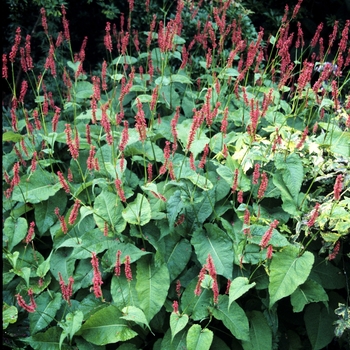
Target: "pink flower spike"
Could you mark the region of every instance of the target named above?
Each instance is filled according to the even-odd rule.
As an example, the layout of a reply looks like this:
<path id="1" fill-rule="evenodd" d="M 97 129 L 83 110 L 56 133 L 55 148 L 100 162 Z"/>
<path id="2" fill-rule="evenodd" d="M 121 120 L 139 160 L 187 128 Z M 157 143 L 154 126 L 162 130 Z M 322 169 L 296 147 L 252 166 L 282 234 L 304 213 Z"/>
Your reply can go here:
<path id="1" fill-rule="evenodd" d="M 125 259 L 125 275 L 129 283 L 133 279 L 132 276 L 132 272 L 130 264 L 130 257 L 128 254 Z"/>

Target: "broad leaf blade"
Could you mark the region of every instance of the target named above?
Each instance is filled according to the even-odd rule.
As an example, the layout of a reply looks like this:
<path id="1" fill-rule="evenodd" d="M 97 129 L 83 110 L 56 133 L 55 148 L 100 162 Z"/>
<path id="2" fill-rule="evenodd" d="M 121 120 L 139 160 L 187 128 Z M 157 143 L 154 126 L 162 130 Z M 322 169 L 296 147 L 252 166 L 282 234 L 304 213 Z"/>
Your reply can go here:
<path id="1" fill-rule="evenodd" d="M 103 345 L 129 340 L 137 335 L 137 333 L 129 328 L 127 321 L 121 318 L 123 315 L 116 306 L 111 305 L 98 311 L 91 316 L 83 325 L 77 334 L 82 336 L 86 340 L 91 343 L 97 345 Z"/>
<path id="2" fill-rule="evenodd" d="M 217 307 L 213 308 L 212 313 L 215 318 L 222 321 L 223 323 L 231 332 L 237 339 L 249 341 L 249 325 L 247 316 L 243 310 L 236 302 L 232 302 L 231 306 L 228 308 L 228 303 L 229 299 L 227 295 L 220 295 Z"/>
<path id="3" fill-rule="evenodd" d="M 231 283 L 229 291 L 229 308 L 231 304 L 231 303 L 247 292 L 247 291 L 252 288 L 257 284 L 254 282 L 249 284 L 249 282 L 248 278 L 244 277 L 236 277 Z"/>
<path id="4" fill-rule="evenodd" d="M 299 286 L 296 289 L 291 296 L 291 303 L 293 307 L 293 312 L 300 312 L 304 310 L 305 305 L 314 302 L 319 302 L 321 301 L 326 302 L 329 300 L 326 292 L 321 285 L 313 280 L 309 279 L 306 282 Z"/>
<path id="5" fill-rule="evenodd" d="M 187 314 L 183 314 L 181 315 L 174 312 L 172 312 L 170 318 L 171 340 L 172 339 L 173 340 L 176 334 L 180 332 L 187 324 L 189 320 L 189 318 Z"/>
<path id="6" fill-rule="evenodd" d="M 216 225 L 212 224 L 204 224 L 206 231 L 199 229 L 195 231 L 192 237 L 191 242 L 195 249 L 196 254 L 201 264 L 204 265 L 209 254 L 210 254 L 214 262 L 217 274 L 224 276 L 228 279 L 232 278 L 233 255 L 232 242 L 228 237 L 227 234 Z"/>
<path id="7" fill-rule="evenodd" d="M 337 316 L 329 314 L 333 311 L 328 311 L 326 307 L 322 305 L 316 303 L 307 306 L 305 312 L 304 317 L 307 333 L 312 346 L 313 350 L 323 349 L 331 342 L 334 337 L 334 328 L 333 323 Z"/>
<path id="8" fill-rule="evenodd" d="M 272 331 L 266 319 L 263 314 L 259 311 L 254 310 L 248 315 L 250 323 L 250 342 L 244 341 L 242 343 L 244 350 L 268 350 L 272 349 Z"/>
<path id="9" fill-rule="evenodd" d="M 202 330 L 201 326 L 197 324 L 195 324 L 191 326 L 191 327 L 188 331 L 186 339 L 187 349 L 190 350 L 209 350 L 213 339 L 213 332 L 210 330 L 206 328 Z"/>
<path id="10" fill-rule="evenodd" d="M 140 307 L 144 312 L 149 323 L 164 304 L 170 284 L 168 269 L 166 263 L 159 266 L 154 266 L 154 265 L 147 256 L 137 261 L 137 267 L 136 288 L 140 303 Z"/>
<path id="11" fill-rule="evenodd" d="M 303 255 L 299 256 L 299 249 L 294 246 L 287 246 L 281 252 L 276 252 L 271 262 L 270 271 L 270 282 L 269 286 L 270 304 L 271 308 L 276 302 L 284 297 L 291 295 L 295 291 L 297 287 L 305 282 L 309 275 L 314 261 L 314 255 L 306 250 Z"/>
<path id="12" fill-rule="evenodd" d="M 128 206 L 123 210 L 122 215 L 123 217 L 129 224 L 140 225 L 142 226 L 148 223 L 151 219 L 151 208 L 147 198 L 139 193 L 136 198 L 134 202 L 128 204 Z"/>

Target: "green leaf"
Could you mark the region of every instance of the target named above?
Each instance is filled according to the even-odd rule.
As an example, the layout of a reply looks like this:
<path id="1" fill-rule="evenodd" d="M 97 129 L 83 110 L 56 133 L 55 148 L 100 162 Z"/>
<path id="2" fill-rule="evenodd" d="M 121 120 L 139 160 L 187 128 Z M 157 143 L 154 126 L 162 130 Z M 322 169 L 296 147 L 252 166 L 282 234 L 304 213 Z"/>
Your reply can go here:
<path id="1" fill-rule="evenodd" d="M 50 269 L 50 262 L 53 251 L 51 251 L 49 257 L 48 255 L 47 259 L 42 262 L 38 267 L 36 271 L 37 276 L 44 278 L 42 277 L 46 277 L 45 276 Z"/>
<path id="2" fill-rule="evenodd" d="M 20 202 L 28 202 L 34 204 L 46 201 L 49 197 L 53 196 L 61 189 L 61 185 L 59 181 L 57 176 L 53 175 L 48 172 L 43 170 L 37 169 L 34 173 L 21 177 L 20 183 L 15 187 L 12 196 L 12 200 Z"/>
<path id="3" fill-rule="evenodd" d="M 309 278 L 306 282 L 299 286 L 297 288 L 291 296 L 291 303 L 293 307 L 293 312 L 300 312 L 304 310 L 305 305 L 314 302 L 319 302 L 321 301 L 326 302 L 329 300 L 326 292 L 320 284 Z"/>
<path id="4" fill-rule="evenodd" d="M 77 335 L 81 335 L 84 339 L 93 344 L 98 345 L 105 345 L 128 340 L 134 338 L 137 334 L 136 332 L 129 328 L 128 322 L 122 318 L 123 314 L 113 304 L 94 313 L 83 325 Z"/>
<path id="5" fill-rule="evenodd" d="M 339 130 L 334 130 L 331 132 L 327 132 L 326 137 L 322 133 L 317 139 L 317 141 L 322 145 L 328 144 L 332 153 L 341 155 L 345 157 L 349 157 L 350 155 L 350 132 L 343 131 Z"/>
<path id="6" fill-rule="evenodd" d="M 172 312 L 170 316 L 170 322 L 171 336 L 171 340 L 173 340 L 176 334 L 179 332 L 188 324 L 189 318 L 187 314 L 183 314 L 181 315 L 177 313 L 173 312 Z"/>
<path id="7" fill-rule="evenodd" d="M 259 245 L 263 236 L 269 228 L 268 226 L 255 225 L 251 225 L 250 230 L 251 228 L 251 237 L 248 237 L 249 242 Z M 279 233 L 278 230 L 274 229 L 271 238 L 269 242 L 269 244 L 271 244 L 275 247 L 282 247 L 286 246 L 290 244 L 286 237 Z"/>
<path id="8" fill-rule="evenodd" d="M 193 324 L 188 331 L 186 338 L 186 342 L 187 348 L 189 350 L 209 350 L 212 343 L 213 337 L 213 332 L 210 330 L 206 328 L 202 330 L 201 326 L 197 324 Z"/>
<path id="9" fill-rule="evenodd" d="M 336 318 L 334 314 L 332 316 L 330 313 L 324 305 L 318 304 L 315 303 L 307 306 L 305 310 L 304 318 L 307 332 L 313 350 L 323 349 L 331 342 L 334 337 L 334 328 L 333 323 Z"/>
<path id="10" fill-rule="evenodd" d="M 4 225 L 3 232 L 4 234 L 3 245 L 8 247 L 7 248 L 11 253 L 12 249 L 26 237 L 28 229 L 28 224 L 26 219 L 21 217 L 17 219 L 11 218 L 13 217 L 9 217 L 5 220 Z"/>
<path id="11" fill-rule="evenodd" d="M 166 203 L 167 213 L 169 225 L 170 228 L 173 228 L 176 220 L 184 205 L 181 198 L 181 192 L 180 190 L 176 190 L 172 196 L 168 199 Z"/>
<path id="12" fill-rule="evenodd" d="M 120 318 L 127 320 L 132 321 L 138 324 L 142 324 L 146 326 L 151 332 L 153 334 L 150 327 L 145 315 L 143 311 L 140 309 L 134 306 L 127 306 L 122 309 L 123 316 Z"/>
<path id="13" fill-rule="evenodd" d="M 171 82 L 177 82 L 185 84 L 192 84 L 191 80 L 185 75 L 178 74 L 174 74 L 172 75 L 171 76 Z"/>
<path id="14" fill-rule="evenodd" d="M 346 287 L 346 277 L 342 271 L 342 270 L 330 263 L 325 259 L 317 258 L 313 268 L 310 275 L 310 278 L 321 284 L 323 288 L 328 289 L 340 289 Z"/>
<path id="15" fill-rule="evenodd" d="M 211 181 L 206 178 L 206 177 L 199 174 L 195 174 L 197 175 L 192 175 L 185 177 L 188 179 L 196 186 L 204 190 L 205 191 L 211 190 L 213 187 L 213 185 Z"/>
<path id="16" fill-rule="evenodd" d="M 295 153 L 289 154 L 286 158 L 283 154 L 277 154 L 275 160 L 275 165 L 278 170 L 281 170 L 283 180 L 285 184 L 293 198 L 297 198 L 300 191 L 301 187 L 304 177 L 304 173 L 302 161 L 299 155 Z"/>
<path id="17" fill-rule="evenodd" d="M 78 98 L 85 99 L 90 98 L 93 94 L 93 84 L 89 83 L 91 82 L 83 81 L 79 81 L 76 85 L 76 97 Z"/>
<path id="18" fill-rule="evenodd" d="M 5 142 L 18 142 L 22 140 L 23 138 L 23 136 L 21 134 L 13 132 L 14 131 L 8 131 L 4 133 L 3 132 L 2 141 Z"/>
<path id="19" fill-rule="evenodd" d="M 247 292 L 247 291 L 252 288 L 257 284 L 254 282 L 249 284 L 249 282 L 248 278 L 244 277 L 237 277 L 231 282 L 229 292 L 229 308 L 231 304 L 231 303 Z"/>
<path id="20" fill-rule="evenodd" d="M 211 305 L 213 297 L 212 291 L 208 289 L 203 289 L 200 295 L 198 296 L 195 295 L 194 292 L 197 282 L 197 278 L 194 278 L 186 288 L 183 293 L 181 299 L 181 305 L 183 310 L 186 310 L 186 313 L 190 315 L 191 319 L 195 321 L 201 320 L 209 316 L 209 311 L 208 307 Z"/>
<path id="21" fill-rule="evenodd" d="M 64 344 L 63 344 L 61 348 L 59 348 L 59 340 L 61 332 L 61 328 L 59 327 L 54 327 L 56 326 L 49 328 L 46 332 L 42 333 L 38 333 L 29 337 L 25 338 L 23 338 L 20 340 L 30 345 L 33 349 L 38 350 L 55 350 L 59 349 L 62 350 L 66 350 L 71 349 L 71 347 Z"/>
<path id="22" fill-rule="evenodd" d="M 116 194 L 103 190 L 96 198 L 94 204 L 94 212 L 93 216 L 97 225 L 103 233 L 105 222 L 115 231 L 119 233 L 123 232 L 126 226 L 126 222 L 122 216 L 122 212 L 124 208 Z"/>
<path id="23" fill-rule="evenodd" d="M 164 238 L 166 252 L 163 252 L 167 255 L 165 257 L 170 276 L 170 281 L 173 281 L 185 268 L 190 259 L 192 253 L 192 249 L 191 245 L 187 239 L 182 239 L 177 242 L 173 240 L 171 236 Z"/>
<path id="24" fill-rule="evenodd" d="M 10 306 L 3 302 L 3 311 L 2 315 L 3 321 L 3 330 L 7 328 L 9 324 L 13 324 L 14 323 L 17 321 L 18 313 L 18 309 L 14 306 Z"/>
<path id="25" fill-rule="evenodd" d="M 249 324 L 248 319 L 245 313 L 241 307 L 235 302 L 228 306 L 229 298 L 227 295 L 219 295 L 218 303 L 216 307 L 212 308 L 212 313 L 215 318 L 222 321 L 223 323 L 231 332 L 237 339 L 248 341 L 249 339 Z"/>
<path id="26" fill-rule="evenodd" d="M 126 64 L 130 65 L 134 64 L 138 61 L 135 57 L 127 55 L 123 55 L 119 56 L 112 61 L 112 64 L 119 64 L 123 65 Z"/>
<path id="27" fill-rule="evenodd" d="M 272 349 L 272 331 L 267 321 L 262 312 L 254 310 L 248 314 L 250 325 L 249 333 L 250 335 L 250 341 L 243 341 L 242 344 L 244 350 L 268 350 Z"/>
<path id="28" fill-rule="evenodd" d="M 70 342 L 73 338 L 73 337 L 79 330 L 81 328 L 84 317 L 83 312 L 78 310 L 76 310 L 76 311 L 72 313 L 68 313 L 66 316 L 65 322 L 61 322 L 60 325 L 63 329 L 62 333 L 61 334 L 59 344 L 61 349 L 61 347 L 63 342 L 67 337 Z"/>
<path id="29" fill-rule="evenodd" d="M 138 192 L 136 199 L 132 203 L 128 203 L 127 207 L 122 211 L 122 215 L 125 220 L 130 224 L 138 225 L 142 226 L 148 223 L 151 219 L 151 208 L 149 203 L 146 197 L 139 193 Z"/>
<path id="30" fill-rule="evenodd" d="M 44 292 L 38 296 L 35 300 L 36 300 L 37 306 L 36 312 L 29 314 L 29 319 L 30 333 L 33 335 L 47 327 L 54 319 L 58 310 L 60 309 L 62 301 L 62 297 L 61 293 L 54 293 L 51 291 L 50 293 Z"/>
<path id="31" fill-rule="evenodd" d="M 288 213 L 292 215 L 298 216 L 299 215 L 299 211 L 297 209 L 297 205 L 296 200 L 292 195 L 287 185 L 284 181 L 283 176 L 280 172 L 276 172 L 273 177 L 273 183 L 281 192 L 281 198 L 283 202 L 282 208 Z"/>
<path id="32" fill-rule="evenodd" d="M 300 257 L 300 249 L 294 246 L 287 246 L 281 252 L 276 252 L 271 262 L 270 269 L 270 282 L 269 286 L 270 304 L 270 308 L 279 300 L 290 295 L 295 291 L 297 287 L 305 282 L 309 275 L 314 262 L 314 258 L 313 254 L 307 251 L 302 255 Z"/>
<path id="33" fill-rule="evenodd" d="M 57 192 L 54 196 L 51 196 L 45 201 L 34 205 L 35 212 L 35 220 L 36 226 L 41 235 L 48 231 L 53 224 L 57 221 L 57 217 L 55 213 L 55 209 L 57 206 L 60 210 L 60 212 L 64 212 L 67 202 L 67 194 L 62 190 Z"/>
<path id="34" fill-rule="evenodd" d="M 159 266 L 155 266 L 146 255 L 145 257 L 137 261 L 137 266 L 136 289 L 140 303 L 140 307 L 144 312 L 149 323 L 163 305 L 166 299 L 170 283 L 168 269 L 166 263 Z"/>
<path id="35" fill-rule="evenodd" d="M 191 242 L 194 247 L 197 257 L 201 264 L 205 264 L 209 254 L 210 254 L 214 262 L 217 274 L 224 276 L 228 279 L 232 279 L 233 254 L 232 243 L 227 234 L 216 225 L 208 223 L 204 225 L 205 231 L 203 229 L 199 229 L 194 232 L 192 237 Z"/>

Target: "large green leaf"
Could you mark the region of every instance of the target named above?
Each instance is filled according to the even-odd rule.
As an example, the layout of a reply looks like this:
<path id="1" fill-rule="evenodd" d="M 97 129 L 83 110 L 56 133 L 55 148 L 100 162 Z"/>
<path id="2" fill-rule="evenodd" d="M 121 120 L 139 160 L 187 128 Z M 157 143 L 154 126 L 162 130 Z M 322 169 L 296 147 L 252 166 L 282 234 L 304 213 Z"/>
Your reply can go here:
<path id="1" fill-rule="evenodd" d="M 136 199 L 132 203 L 128 203 L 127 207 L 122 211 L 122 216 L 129 224 L 140 225 L 142 226 L 148 223 L 151 219 L 151 208 L 149 203 L 146 197 L 139 193 L 138 192 Z"/>
<path id="2" fill-rule="evenodd" d="M 46 201 L 49 197 L 53 196 L 61 189 L 61 185 L 56 176 L 44 170 L 38 169 L 33 173 L 21 177 L 20 183 L 15 187 L 12 196 L 12 200 L 20 202 L 28 202 L 33 204 L 43 202 L 41 201 Z"/>
<path id="3" fill-rule="evenodd" d="M 251 233 L 251 237 L 248 237 L 248 240 L 252 243 L 259 245 L 263 236 L 269 228 L 268 226 L 256 225 L 251 225 L 250 227 Z M 273 245 L 275 247 L 282 247 L 286 246 L 290 244 L 289 242 L 284 235 L 280 234 L 278 230 L 274 229 L 272 233 L 271 239 L 269 240 L 269 244 Z"/>
<path id="4" fill-rule="evenodd" d="M 313 302 L 317 302 L 321 301 L 326 302 L 328 301 L 328 296 L 326 292 L 320 284 L 311 279 L 307 279 L 302 285 L 298 286 L 291 296 L 291 303 L 293 307 L 293 312 L 301 312 L 306 304 Z"/>
<path id="5" fill-rule="evenodd" d="M 172 196 L 170 197 L 166 203 L 168 220 L 170 229 L 171 228 L 173 228 L 176 220 L 184 205 L 181 199 L 181 192 L 180 190 L 176 190 Z"/>
<path id="6" fill-rule="evenodd" d="M 194 247 L 197 257 L 201 264 L 205 264 L 209 254 L 210 254 L 214 262 L 217 274 L 224 276 L 228 279 L 232 279 L 233 257 L 232 241 L 229 239 L 227 234 L 216 225 L 208 223 L 204 225 L 205 231 L 203 229 L 199 229 L 194 232 L 192 237 L 191 242 Z"/>
<path id="7" fill-rule="evenodd" d="M 262 312 L 254 310 L 248 314 L 250 325 L 249 334 L 250 332 L 250 341 L 243 341 L 242 344 L 244 350 L 268 350 L 272 349 L 272 331 L 267 321 Z"/>
<path id="8" fill-rule="evenodd" d="M 189 318 L 187 314 L 183 314 L 181 315 L 177 313 L 173 312 L 172 312 L 170 316 L 170 321 L 171 337 L 172 341 L 177 333 L 178 333 L 188 324 Z"/>
<path id="9" fill-rule="evenodd" d="M 257 284 L 254 282 L 249 284 L 249 282 L 248 278 L 244 277 L 237 277 L 231 282 L 229 292 L 229 305 L 230 307 L 231 303 L 247 292 L 247 291 L 252 288 Z"/>
<path id="10" fill-rule="evenodd" d="M 168 268 L 166 264 L 163 264 L 159 266 L 155 266 L 151 259 L 146 256 L 137 261 L 136 289 L 140 303 L 140 307 L 144 312 L 148 322 L 151 320 L 162 307 L 167 296 L 170 284 Z"/>
<path id="11" fill-rule="evenodd" d="M 287 246 L 281 252 L 276 252 L 271 262 L 270 269 L 270 282 L 269 286 L 270 304 L 271 308 L 276 302 L 284 297 L 291 295 L 295 291 L 297 287 L 305 282 L 309 275 L 314 262 L 314 258 L 313 254 L 307 251 L 302 255 L 300 255 L 300 249 L 294 246 Z"/>
<path id="12" fill-rule="evenodd" d="M 83 325 L 77 335 L 81 335 L 84 339 L 93 344 L 98 345 L 105 345 L 128 340 L 136 336 L 136 332 L 129 328 L 128 321 L 122 318 L 123 314 L 116 306 L 111 305 L 94 313 Z"/>
<path id="13" fill-rule="evenodd" d="M 186 313 L 190 315 L 191 319 L 196 321 L 201 320 L 209 316 L 209 312 L 208 305 L 210 305 L 213 299 L 213 294 L 211 290 L 207 289 L 203 289 L 200 295 L 198 296 L 195 295 L 194 292 L 197 282 L 197 277 L 188 284 L 182 295 L 181 300 L 181 305 L 183 310 L 186 310 Z"/>
<path id="14" fill-rule="evenodd" d="M 213 337 L 213 332 L 207 328 L 203 329 L 202 329 L 200 325 L 196 324 L 193 324 L 188 331 L 186 338 L 186 342 L 187 348 L 189 350 L 209 350 L 212 343 Z"/>
<path id="15" fill-rule="evenodd" d="M 149 324 L 142 310 L 134 306 L 127 306 L 122 309 L 123 316 L 121 318 L 126 319 L 124 320 L 132 321 L 140 325 L 144 325 L 151 331 Z"/>
<path id="16" fill-rule="evenodd" d="M 38 350 L 56 350 L 58 349 L 63 350 L 67 350 L 72 348 L 64 343 L 60 349 L 59 347 L 59 341 L 62 330 L 60 327 L 52 327 L 43 333 L 38 333 L 29 337 L 20 340 L 30 345 L 33 349 Z"/>
<path id="17" fill-rule="evenodd" d="M 82 312 L 80 310 L 76 310 L 76 311 L 72 313 L 68 313 L 66 316 L 65 322 L 60 322 L 60 326 L 64 329 L 63 330 L 60 337 L 60 348 L 65 338 L 69 338 L 68 339 L 70 342 L 77 331 L 78 332 L 82 325 L 83 320 L 84 316 Z"/>
<path id="18" fill-rule="evenodd" d="M 297 198 L 293 198 L 293 196 L 283 178 L 283 176 L 280 172 L 276 172 L 273 177 L 273 182 L 276 187 L 280 190 L 281 194 L 281 198 L 283 202 L 282 208 L 288 213 L 292 215 L 299 215 L 299 212 L 297 208 Z"/>
<path id="19" fill-rule="evenodd" d="M 299 155 L 295 153 L 291 153 L 286 157 L 281 154 L 277 154 L 275 160 L 275 165 L 278 170 L 282 173 L 283 180 L 289 191 L 293 197 L 293 198 L 297 198 L 300 191 L 301 187 L 304 177 L 304 173 L 302 161 Z"/>
<path id="20" fill-rule="evenodd" d="M 35 219 L 36 227 L 41 235 L 48 231 L 49 228 L 57 221 L 57 217 L 55 213 L 55 209 L 57 206 L 60 210 L 60 212 L 64 212 L 67 202 L 67 197 L 66 193 L 62 190 L 63 191 L 58 191 L 55 195 L 50 197 L 45 201 L 34 205 L 35 213 Z"/>
<path id="21" fill-rule="evenodd" d="M 345 157 L 349 157 L 350 155 L 350 132 L 343 131 L 339 130 L 334 130 L 330 132 L 327 132 L 326 137 L 323 133 L 317 138 L 317 142 L 319 142 L 321 146 L 328 145 L 329 145 L 332 153 L 341 155 Z M 329 128 L 328 123 L 323 125 L 326 130 Z"/>
<path id="22" fill-rule="evenodd" d="M 190 259 L 192 253 L 192 249 L 191 245 L 187 239 L 182 239 L 178 241 L 174 241 L 171 236 L 164 238 L 165 248 L 165 255 L 166 263 L 168 267 L 170 276 L 170 281 L 172 281 L 183 271 L 187 264 Z"/>
<path id="23" fill-rule="evenodd" d="M 4 235 L 3 240 L 3 245 L 11 252 L 13 248 L 25 238 L 27 234 L 28 229 L 28 225 L 27 220 L 21 217 L 17 219 L 11 218 L 13 217 L 8 217 L 5 221 L 3 231 Z"/>
<path id="24" fill-rule="evenodd" d="M 37 307 L 36 312 L 29 314 L 30 328 L 30 333 L 33 335 L 45 328 L 55 319 L 56 313 L 60 308 L 62 303 L 62 295 L 59 293 L 54 293 L 51 291 L 50 293 L 44 292 L 38 296 L 35 300 L 36 300 Z"/>
<path id="25" fill-rule="evenodd" d="M 99 228 L 103 231 L 105 223 L 106 223 L 115 231 L 119 233 L 123 232 L 126 226 L 126 222 L 122 216 L 122 212 L 124 208 L 120 201 L 118 199 L 117 195 L 111 192 L 106 191 L 102 191 L 102 193 L 96 197 L 94 204 L 94 217 L 95 221 Z"/>
<path id="26" fill-rule="evenodd" d="M 223 323 L 231 332 L 237 339 L 249 341 L 249 324 L 248 319 L 244 311 L 236 302 L 232 302 L 232 304 L 228 308 L 229 297 L 226 295 L 219 295 L 218 303 L 216 307 L 212 308 L 212 315 L 217 319 L 222 321 Z"/>
<path id="27" fill-rule="evenodd" d="M 312 346 L 313 350 L 323 349 L 331 342 L 334 337 L 334 329 L 333 322 L 335 321 L 336 317 L 332 310 L 328 310 L 328 308 L 321 304 L 314 303 L 307 306 L 305 310 L 304 317 L 307 333 Z"/>

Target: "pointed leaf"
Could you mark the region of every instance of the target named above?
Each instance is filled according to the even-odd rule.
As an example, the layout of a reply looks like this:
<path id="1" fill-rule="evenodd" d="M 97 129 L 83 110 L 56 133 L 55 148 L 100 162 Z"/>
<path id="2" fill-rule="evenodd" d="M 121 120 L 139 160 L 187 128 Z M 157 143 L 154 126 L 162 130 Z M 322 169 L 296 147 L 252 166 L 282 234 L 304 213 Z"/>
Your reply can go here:
<path id="1" fill-rule="evenodd" d="M 15 219 L 11 217 L 9 217 L 5 219 L 3 231 L 4 235 L 3 241 L 3 245 L 7 247 L 7 249 L 11 252 L 15 246 L 19 243 L 26 237 L 28 229 L 28 224 L 26 219 L 21 217 Z"/>
<path id="2" fill-rule="evenodd" d="M 276 301 L 290 295 L 295 291 L 297 287 L 305 282 L 309 275 L 314 261 L 314 255 L 306 250 L 303 255 L 299 256 L 299 248 L 292 246 L 287 246 L 281 252 L 276 252 L 271 262 L 270 269 L 270 282 L 269 286 L 270 302 L 270 308 L 274 305 Z"/>
<path id="3" fill-rule="evenodd" d="M 256 283 L 254 282 L 250 284 L 248 278 L 244 277 L 236 277 L 231 283 L 229 291 L 229 308 L 231 304 L 231 303 L 247 292 L 250 289 L 256 285 Z"/>
<path id="4" fill-rule="evenodd" d="M 109 223 L 107 224 L 114 229 L 116 232 L 120 233 L 124 231 L 126 224 L 125 220 L 123 219 L 122 212 L 124 208 L 120 201 L 118 199 L 117 195 L 111 192 L 106 191 L 102 191 L 102 193 L 96 197 L 94 204 L 94 217 L 95 221 L 99 228 L 103 231 L 105 223 Z"/>
<path id="5" fill-rule="evenodd" d="M 211 290 L 203 289 L 200 295 L 198 296 L 193 293 L 196 287 L 197 282 L 197 278 L 194 278 L 186 288 L 182 295 L 181 300 L 181 305 L 183 310 L 186 310 L 186 313 L 190 315 L 191 319 L 196 321 L 201 320 L 209 316 L 209 311 L 208 307 L 211 303 L 213 298 L 213 294 Z"/>
<path id="6" fill-rule="evenodd" d="M 307 305 L 305 312 L 304 317 L 307 333 L 312 346 L 313 350 L 323 349 L 331 342 L 334 337 L 334 328 L 333 323 L 336 319 L 337 316 L 329 314 L 333 311 L 328 311 L 324 305 L 314 303 L 316 304 Z"/>
<path id="7" fill-rule="evenodd" d="M 173 312 L 172 311 L 170 318 L 171 339 L 172 340 L 173 340 L 175 335 L 179 332 L 188 324 L 189 318 L 187 314 L 183 314 L 181 315 L 177 313 Z"/>
<path id="8" fill-rule="evenodd" d="M 229 297 L 226 295 L 219 295 L 218 305 L 212 309 L 212 313 L 215 318 L 222 321 L 225 326 L 226 326 L 237 339 L 249 341 L 249 325 L 247 316 L 243 310 L 236 302 L 232 302 L 232 304 L 228 308 Z"/>
<path id="9" fill-rule="evenodd" d="M 188 331 L 186 338 L 186 342 L 187 348 L 189 350 L 209 350 L 212 343 L 213 337 L 213 332 L 210 330 L 206 328 L 202 330 L 201 326 L 197 324 L 195 324 L 191 326 L 191 327 Z"/>
<path id="10" fill-rule="evenodd" d="M 132 321 L 138 324 L 142 324 L 144 325 L 152 332 L 148 322 L 143 311 L 140 309 L 134 306 L 127 306 L 122 309 L 123 316 L 120 318 L 127 320 Z"/>
<path id="11" fill-rule="evenodd" d="M 136 225 L 140 225 L 142 226 L 148 223 L 151 219 L 151 208 L 149 203 L 146 197 L 139 193 L 136 198 L 134 202 L 128 204 L 126 208 L 122 211 L 122 215 L 123 217 L 128 223 Z"/>
<path id="12" fill-rule="evenodd" d="M 60 327 L 51 327 L 46 331 L 42 333 L 38 333 L 29 337 L 25 338 L 23 338 L 20 340 L 30 345 L 33 349 L 38 350 L 55 350 L 59 349 L 59 339 L 61 332 L 62 331 Z M 63 344 L 60 350 L 67 350 L 71 348 L 71 347 L 64 344 Z"/>
<path id="13" fill-rule="evenodd" d="M 204 265 L 209 254 L 210 254 L 214 262 L 217 274 L 224 276 L 228 279 L 232 279 L 233 254 L 232 243 L 227 234 L 216 225 L 208 223 L 204 225 L 205 231 L 203 229 L 199 229 L 194 232 L 192 237 L 191 242 L 195 249 L 196 254 L 201 264 Z"/>
<path id="14" fill-rule="evenodd" d="M 286 157 L 281 154 L 276 154 L 275 164 L 277 169 L 281 170 L 283 179 L 289 191 L 294 198 L 297 198 L 301 188 L 302 183 L 304 179 L 304 168 L 300 157 L 297 153 L 292 153 Z"/>
<path id="15" fill-rule="evenodd" d="M 46 201 L 49 197 L 53 196 L 61 189 L 61 185 L 57 177 L 46 171 L 37 169 L 34 173 L 21 177 L 20 183 L 15 187 L 12 196 L 12 200 L 20 202 L 28 202 L 34 204 Z"/>
<path id="16" fill-rule="evenodd" d="M 77 335 L 81 335 L 84 339 L 93 344 L 98 345 L 103 345 L 115 343 L 121 341 L 125 341 L 134 338 L 137 334 L 136 332 L 129 328 L 127 321 L 121 318 L 123 315 L 113 304 L 94 313 L 83 325 Z"/>
<path id="17" fill-rule="evenodd" d="M 81 328 L 84 316 L 82 311 L 77 310 L 73 313 L 68 313 L 66 316 L 66 320 L 60 324 L 63 329 L 62 333 L 61 334 L 59 343 L 60 347 L 61 347 L 64 340 L 67 337 L 70 342 L 73 338 L 73 337 L 77 331 Z"/>
<path id="18" fill-rule="evenodd" d="M 43 329 L 47 327 L 54 319 L 56 315 L 56 312 L 60 309 L 62 301 L 62 296 L 60 293 L 56 293 L 50 292 L 50 295 L 48 292 L 44 292 L 35 299 L 37 304 L 37 308 L 35 313 L 30 313 L 29 316 L 30 333 L 33 335 Z"/>
<path id="19" fill-rule="evenodd" d="M 291 303 L 293 307 L 293 312 L 301 312 L 304 308 L 305 305 L 314 302 L 319 302 L 321 301 L 326 302 L 329 300 L 326 292 L 320 284 L 309 278 L 306 282 L 299 286 L 296 289 L 291 296 Z"/>
<path id="20" fill-rule="evenodd" d="M 172 196 L 170 197 L 166 203 L 167 210 L 167 214 L 170 228 L 173 228 L 178 215 L 181 211 L 183 207 L 183 203 L 181 199 L 181 192 L 180 190 L 176 190 Z"/>
<path id="21" fill-rule="evenodd" d="M 187 264 L 190 259 L 192 253 L 192 249 L 191 245 L 187 239 L 182 239 L 178 242 L 174 242 L 170 237 L 165 237 L 164 242 L 165 240 L 166 255 L 165 259 L 169 270 L 170 276 L 170 281 L 172 281 L 183 271 Z"/>
<path id="22" fill-rule="evenodd" d="M 150 322 L 151 320 L 162 307 L 166 298 L 170 284 L 168 269 L 166 263 L 159 266 L 155 266 L 146 255 L 145 257 L 137 261 L 137 267 L 136 288 L 140 303 L 140 307 L 145 313 L 147 321 Z"/>
<path id="23" fill-rule="evenodd" d="M 244 350 L 269 350 L 273 348 L 272 343 L 272 331 L 267 321 L 262 312 L 253 310 L 249 315 L 250 327 L 250 342 L 244 341 L 242 343 Z"/>

